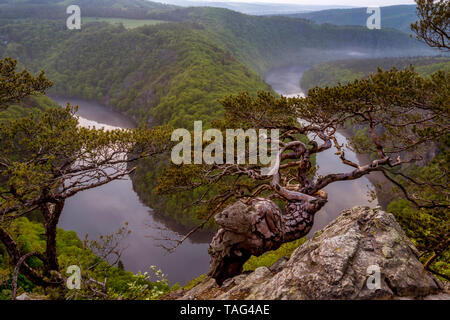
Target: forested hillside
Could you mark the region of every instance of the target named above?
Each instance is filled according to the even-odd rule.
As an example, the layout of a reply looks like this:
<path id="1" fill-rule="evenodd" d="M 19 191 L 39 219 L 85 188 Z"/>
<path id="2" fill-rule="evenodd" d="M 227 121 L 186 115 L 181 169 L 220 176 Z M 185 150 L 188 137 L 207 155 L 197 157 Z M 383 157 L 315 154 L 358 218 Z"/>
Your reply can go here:
<path id="1" fill-rule="evenodd" d="M 59 19 L 66 17 L 66 8 L 70 5 L 79 5 L 83 10 L 83 15 L 89 16 L 102 17 L 129 18 L 142 19 L 147 17 L 151 11 L 161 11 L 173 9 L 176 6 L 167 5 L 160 3 L 141 0 L 84 0 L 4 0 L 0 2 L 0 18 L 10 18 L 14 19 L 19 18 Z"/>
<path id="2" fill-rule="evenodd" d="M 362 8 L 340 9 L 334 9 L 318 11 L 307 13 L 290 14 L 286 16 L 292 17 L 309 19 L 310 20 L 320 24 L 326 23 L 336 25 L 352 25 L 365 26 L 369 15 L 366 7 Z M 392 28 L 400 30 L 407 33 L 411 33 L 410 25 L 417 20 L 416 5 L 397 5 L 395 6 L 389 6 L 381 7 L 381 28 Z"/>
<path id="3" fill-rule="evenodd" d="M 113 17 L 152 19 L 168 23 L 129 29 L 120 25 L 94 21 L 82 24 L 82 30 L 66 30 L 65 16 L 50 16 L 52 10 L 61 11 L 70 1 L 48 1 L 32 4 L 54 6 L 43 19 L 38 13 L 43 10 L 16 12 L 18 6 L 6 7 L 0 13 L 0 38 L 4 44 L 0 49 L 0 55 L 17 58 L 22 65 L 33 71 L 44 69 L 55 84 L 50 92 L 55 95 L 93 100 L 100 102 L 148 124 L 170 124 L 177 127 L 191 128 L 194 120 L 204 120 L 206 127 L 210 121 L 221 117 L 224 111 L 217 100 L 227 95 L 245 91 L 253 95 L 259 90 L 271 90 L 262 79 L 271 68 L 292 64 L 310 65 L 337 58 L 344 58 L 355 52 L 369 56 L 408 54 L 434 54 L 434 51 L 397 30 L 371 30 L 361 27 L 319 25 L 305 20 L 285 17 L 264 17 L 250 16 L 224 9 L 214 8 L 193 8 L 161 7 L 150 2 L 109 0 L 105 1 L 91 1 L 85 6 L 81 3 L 83 17 L 91 16 L 105 16 L 96 13 L 95 8 Z M 174 196 L 168 201 L 155 193 L 156 179 L 162 166 L 151 162 L 140 165 L 134 177 L 135 189 L 146 203 L 159 211 L 176 217 L 178 221 L 191 225 L 196 221 L 193 207 L 187 209 L 182 205 L 193 197 L 190 193 Z M 17 20 L 5 19 L 12 16 L 34 18 Z M 104 11 L 104 7 L 113 8 L 114 12 Z M 21 8 L 31 8 L 26 1 Z"/>
<path id="4" fill-rule="evenodd" d="M 269 69 L 284 64 L 300 64 L 309 65 L 326 60 L 348 57 L 349 52 L 360 52 L 370 56 L 400 54 L 404 48 L 408 48 L 408 55 L 434 52 L 397 31 L 389 30 L 374 31 L 359 27 L 340 27 L 322 26 L 299 19 L 249 16 L 228 10 L 215 8 L 187 8 L 170 10 L 153 14 L 149 17 L 159 20 L 182 21 L 127 30 L 123 28 L 95 22 L 83 24 L 82 31 L 65 30 L 65 19 L 25 21 L 0 20 L 0 37 L 6 45 L 0 48 L 0 55 L 16 58 L 25 66 L 33 70 L 45 68 L 56 84 L 53 93 L 67 96 L 97 100 L 129 114 L 140 120 L 160 123 L 169 121 L 185 126 L 194 118 L 212 115 L 217 105 L 214 100 L 228 93 L 245 90 L 252 92 L 267 88 L 255 72 L 262 78 Z M 183 119 L 188 108 L 194 117 Z M 177 105 L 176 115 L 172 107 L 166 108 L 170 99 L 170 106 Z M 106 53 L 109 61 L 98 61 Z M 188 98 L 180 93 L 191 89 Z"/>
<path id="5" fill-rule="evenodd" d="M 80 97 L 101 102 L 141 120 L 146 120 L 152 123 L 171 123 L 178 126 L 186 126 L 195 119 L 213 119 L 220 115 L 216 100 L 229 92 L 247 90 L 254 93 L 259 89 L 267 89 L 261 78 L 251 71 L 230 54 L 209 41 L 205 35 L 190 24 L 167 24 L 128 30 L 121 26 L 98 23 L 89 24 L 79 33 L 61 29 L 57 21 L 46 21 L 36 24 L 29 23 L 5 25 L 1 29 L 8 43 L 3 55 L 19 58 L 22 64 L 34 70 L 44 68 L 55 83 L 53 93 L 69 97 Z"/>
<path id="6" fill-rule="evenodd" d="M 318 62 L 348 56 L 349 51 L 359 51 L 374 56 L 381 54 L 397 54 L 405 48 L 411 53 L 432 52 L 421 44 L 394 30 L 371 31 L 360 27 L 342 27 L 322 26 L 298 18 L 249 16 L 228 10 L 215 8 L 171 8 L 167 10 L 151 11 L 153 4 L 148 1 L 148 10 L 139 10 L 139 14 L 129 8 L 143 5 L 141 1 L 109 1 L 92 2 L 87 8 L 83 6 L 83 15 L 97 15 L 90 6 L 102 11 L 105 6 L 119 11 L 107 15 L 137 18 L 147 18 L 173 22 L 128 30 L 120 25 L 95 22 L 83 24 L 81 31 L 65 30 L 65 19 L 14 21 L 3 19 L 0 26 L 0 36 L 6 45 L 0 48 L 0 55 L 18 58 L 22 65 L 34 71 L 45 69 L 55 84 L 51 92 L 57 95 L 95 100 L 110 106 L 135 118 L 153 125 L 167 123 L 180 127 L 192 128 L 194 119 L 208 121 L 220 118 L 223 112 L 217 100 L 227 95 L 245 91 L 255 94 L 259 90 L 267 90 L 268 86 L 261 80 L 267 71 L 283 64 L 298 64 L 311 65 Z M 165 200 L 155 192 L 156 180 L 162 164 L 147 162 L 141 164 L 134 177 L 135 189 L 146 203 L 188 225 L 197 222 L 193 208 L 186 209 L 182 204 L 188 202 L 193 197 L 190 193 L 177 195 Z M 123 7 L 127 7 L 127 15 L 116 15 Z M 57 3 L 59 12 L 68 1 Z M 7 18 L 9 9 L 5 8 L 0 15 Z M 41 5 L 49 5 L 56 1 L 48 1 Z"/>
<path id="7" fill-rule="evenodd" d="M 250 16 L 228 10 L 213 8 L 191 8 L 189 15 L 189 19 L 204 26 L 205 30 L 222 43 L 242 61 L 260 74 L 264 74 L 271 68 L 289 64 L 299 64 L 309 65 L 326 60 L 333 60 L 346 57 L 353 51 L 370 56 L 376 56 L 405 55 L 404 49 L 408 48 L 408 55 L 421 54 L 433 54 L 433 51 L 398 31 L 394 30 L 369 30 L 364 27 L 357 27 L 321 25 L 302 19 L 296 19 L 279 16 L 270 17 Z"/>

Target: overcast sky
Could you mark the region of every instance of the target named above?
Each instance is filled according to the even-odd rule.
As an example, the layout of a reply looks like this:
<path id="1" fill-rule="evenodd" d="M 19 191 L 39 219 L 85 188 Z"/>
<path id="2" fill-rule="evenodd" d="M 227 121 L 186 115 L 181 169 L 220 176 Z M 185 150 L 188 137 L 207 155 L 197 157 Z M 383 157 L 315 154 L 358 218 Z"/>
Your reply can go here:
<path id="1" fill-rule="evenodd" d="M 412 0 L 354 0 L 205 0 L 203 1 L 234 2 L 253 2 L 279 3 L 286 3 L 306 5 L 336 5 L 355 6 L 359 6 L 363 7 L 368 6 L 384 6 L 402 4 L 414 4 L 416 3 Z"/>

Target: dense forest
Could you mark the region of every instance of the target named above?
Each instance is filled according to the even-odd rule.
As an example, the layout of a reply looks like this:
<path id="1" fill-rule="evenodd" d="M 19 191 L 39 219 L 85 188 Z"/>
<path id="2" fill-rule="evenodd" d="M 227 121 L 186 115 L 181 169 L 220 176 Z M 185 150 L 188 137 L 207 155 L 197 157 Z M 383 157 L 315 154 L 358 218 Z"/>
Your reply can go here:
<path id="1" fill-rule="evenodd" d="M 1 47 L 1 55 L 18 58 L 23 65 L 35 71 L 44 67 L 56 84 L 53 92 L 60 95 L 83 97 L 99 101 L 132 115 L 138 119 L 151 121 L 151 117 L 162 117 L 158 104 L 165 113 L 174 113 L 165 108 L 164 97 L 178 96 L 179 91 L 185 86 L 189 87 L 183 75 L 174 76 L 174 72 L 195 59 L 202 69 L 190 67 L 188 72 L 193 74 L 190 79 L 209 80 L 203 91 L 210 97 L 195 106 L 210 104 L 212 108 L 217 107 L 216 99 L 223 95 L 225 86 L 232 94 L 239 87 L 253 92 L 257 89 L 265 89 L 263 82 L 257 79 L 256 72 L 263 78 L 269 69 L 285 63 L 301 63 L 308 65 L 327 60 L 348 56 L 349 51 L 359 51 L 371 56 L 397 54 L 404 48 L 408 48 L 408 54 L 420 54 L 432 51 L 398 31 L 390 30 L 371 31 L 360 27 L 342 27 L 320 26 L 303 20 L 278 17 L 260 17 L 248 16 L 227 10 L 214 8 L 189 8 L 170 11 L 164 16 L 151 16 L 160 20 L 177 19 L 181 22 L 128 30 L 105 24 L 87 23 L 79 33 L 65 29 L 64 21 L 58 20 L 16 21 L 2 20 L 0 35 L 6 45 Z M 82 70 L 92 70 L 93 66 L 101 69 L 95 72 L 83 72 L 84 76 L 78 75 L 67 85 L 67 77 Z M 168 68 L 165 78 L 155 79 L 151 77 L 163 68 Z M 116 48 L 123 40 L 131 50 L 123 52 Z M 113 75 L 110 70 L 101 70 L 112 63 L 119 66 Z M 111 61 L 95 61 L 104 55 L 102 50 L 109 53 Z M 124 66 L 117 62 L 126 55 L 131 64 Z M 155 119 L 158 123 L 171 121 L 171 116 L 164 115 L 163 119 Z M 157 92 L 162 87 L 167 89 L 173 87 L 172 92 Z M 134 87 L 126 93 L 119 92 L 130 85 Z M 138 66 L 143 66 L 147 73 L 137 72 Z M 195 105 L 195 97 L 190 97 L 187 103 Z M 175 103 L 180 105 L 186 99 L 176 98 Z M 185 126 L 189 121 L 180 120 L 176 124 Z M 154 65 L 155 57 L 163 58 Z M 218 69 L 210 77 L 213 66 Z M 78 54 L 82 49 L 84 56 Z M 386 46 L 391 49 L 386 53 Z M 102 82 L 95 77 L 101 77 Z"/>
<path id="2" fill-rule="evenodd" d="M 439 70 L 450 71 L 450 58 L 446 57 L 411 57 L 409 58 L 386 58 L 364 59 L 354 59 L 338 60 L 330 62 L 317 64 L 305 71 L 301 80 L 301 87 L 306 91 L 317 86 L 321 87 L 338 85 L 336 84 L 340 83 L 344 84 L 353 81 L 357 79 L 366 77 L 370 74 L 376 73 L 378 67 L 384 70 L 390 69 L 394 67 L 398 69 L 404 69 L 413 66 L 420 75 L 426 77 Z"/>
<path id="3" fill-rule="evenodd" d="M 360 27 L 338 27 L 327 25 L 318 25 L 305 20 L 279 17 L 250 16 L 224 9 L 214 8 L 173 8 L 153 12 L 149 1 L 149 13 L 145 17 L 132 14 L 132 10 L 126 10 L 127 15 L 110 15 L 115 17 L 156 19 L 167 23 L 128 29 L 120 25 L 103 22 L 86 22 L 78 32 L 65 29 L 65 20 L 59 19 L 12 20 L 3 18 L 0 22 L 0 37 L 7 46 L 0 47 L 0 55 L 17 58 L 22 65 L 33 71 L 44 69 L 55 84 L 49 93 L 66 97 L 83 98 L 100 102 L 133 117 L 139 122 L 144 121 L 150 124 L 170 124 L 177 127 L 191 128 L 195 119 L 202 119 L 207 123 L 222 116 L 223 110 L 217 100 L 224 96 L 245 91 L 255 95 L 258 90 L 269 90 L 263 79 L 269 69 L 286 64 L 297 64 L 312 65 L 319 62 L 348 56 L 349 52 L 356 51 L 372 56 L 401 54 L 408 47 L 408 54 L 434 53 L 422 44 L 395 30 L 370 30 Z M 182 209 L 192 196 L 190 193 L 177 195 L 163 201 L 156 191 L 156 179 L 162 169 L 161 164 L 142 163 L 133 178 L 136 190 L 145 202 L 162 213 L 171 215 L 184 224 L 191 226 L 199 221 L 193 217 L 193 208 Z M 6 8 L 0 12 L 0 17 L 7 17 L 10 9 Z M 100 1 L 99 10 L 103 10 L 104 3 Z M 132 4 L 121 2 L 121 6 L 127 6 Z M 111 7 L 109 2 L 105 2 L 104 6 Z M 140 6 L 142 2 L 130 2 Z M 91 14 L 88 7 L 86 15 Z"/>
<path id="4" fill-rule="evenodd" d="M 267 88 L 259 77 L 228 53 L 207 40 L 205 35 L 189 24 L 165 24 L 128 30 L 121 26 L 99 23 L 88 24 L 81 33 L 64 30 L 55 20 L 37 23 L 8 24 L 1 28 L 8 44 L 3 55 L 19 58 L 22 64 L 33 70 L 38 70 L 42 65 L 56 85 L 53 90 L 54 94 L 70 97 L 80 97 L 101 102 L 130 115 L 140 121 L 145 120 L 151 123 L 171 123 L 178 126 L 186 126 L 201 115 L 207 117 L 218 116 L 217 99 L 225 94 L 227 89 L 237 93 L 240 87 L 255 93 L 257 89 Z M 129 50 L 121 50 L 124 44 Z M 199 91 L 207 94 L 198 95 Z M 171 110 L 176 105 L 178 110 Z"/>
<path id="5" fill-rule="evenodd" d="M 82 6 L 84 14 L 88 16 L 99 17 L 131 18 L 138 19 L 146 18 L 153 11 L 166 11 L 174 8 L 174 6 L 166 5 L 159 3 L 141 0 L 126 0 L 122 1 L 112 0 L 98 0 L 94 1 L 84 0 L 77 1 L 65 0 L 5 0 L 0 2 L 0 16 L 3 18 L 10 18 L 14 19 L 19 18 L 59 19 L 67 17 L 65 12 L 67 7 L 72 4 Z"/>

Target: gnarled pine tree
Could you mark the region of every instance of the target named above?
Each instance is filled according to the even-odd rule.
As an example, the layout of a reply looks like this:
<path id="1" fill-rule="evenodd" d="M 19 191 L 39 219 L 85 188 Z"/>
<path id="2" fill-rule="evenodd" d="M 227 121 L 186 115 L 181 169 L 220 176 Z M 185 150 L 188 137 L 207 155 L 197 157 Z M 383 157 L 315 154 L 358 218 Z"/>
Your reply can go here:
<path id="1" fill-rule="evenodd" d="M 280 129 L 279 150 L 276 155 L 279 166 L 272 176 L 262 175 L 262 165 L 238 164 L 236 155 L 234 164 L 227 163 L 195 166 L 189 165 L 171 166 L 161 180 L 160 191 L 167 192 L 189 189 L 205 190 L 196 204 L 204 204 L 209 212 L 208 219 L 218 212 L 215 219 L 220 228 L 210 245 L 211 261 L 209 275 L 215 278 L 219 284 L 240 272 L 245 261 L 252 255 L 258 256 L 267 251 L 277 249 L 283 243 L 301 238 L 309 232 L 313 223 L 314 215 L 327 201 L 327 195 L 322 189 L 335 182 L 357 179 L 376 171 L 385 172 L 395 181 L 396 168 L 423 160 L 429 144 L 449 134 L 449 107 L 450 77 L 448 73 L 438 72 L 428 79 L 423 79 L 411 69 L 400 71 L 395 69 L 384 72 L 380 70 L 366 79 L 330 88 L 317 88 L 310 90 L 307 98 L 276 98 L 268 93 L 260 93 L 256 99 L 246 94 L 226 98 L 222 103 L 226 112 L 224 120 L 215 124 L 221 128 L 266 129 Z M 311 161 L 313 157 L 330 148 L 335 148 L 337 158 L 349 167 L 349 171 L 332 173 L 323 176 L 317 175 Z M 409 194 L 407 188 L 398 182 L 408 198 L 418 206 L 426 208 L 449 208 L 448 198 L 422 199 L 416 193 Z M 366 128 L 363 135 L 358 135 L 351 139 L 348 146 L 340 145 L 336 138 L 336 131 L 347 126 Z M 364 164 L 358 164 L 346 158 L 346 148 L 372 156 L 371 161 Z M 440 184 L 425 182 L 434 192 L 444 194 L 448 191 Z M 311 141 L 305 140 L 306 135 Z"/>

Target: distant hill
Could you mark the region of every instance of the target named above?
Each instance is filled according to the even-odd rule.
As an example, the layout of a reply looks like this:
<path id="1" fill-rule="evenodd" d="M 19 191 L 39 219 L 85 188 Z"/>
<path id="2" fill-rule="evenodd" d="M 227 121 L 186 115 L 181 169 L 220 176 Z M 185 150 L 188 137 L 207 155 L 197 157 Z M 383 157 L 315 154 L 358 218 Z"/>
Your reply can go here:
<path id="1" fill-rule="evenodd" d="M 450 57 L 413 57 L 409 58 L 390 58 L 368 59 L 350 59 L 334 61 L 315 65 L 305 72 L 301 80 L 301 86 L 305 91 L 317 86 L 321 87 L 330 86 L 334 86 L 340 83 L 344 84 L 377 72 L 377 68 L 388 70 L 394 67 L 398 69 L 404 69 L 413 66 L 420 75 L 426 77 L 439 70 L 450 71 Z"/>
<path id="2" fill-rule="evenodd" d="M 337 25 L 352 25 L 365 26 L 369 14 L 366 13 L 367 8 L 353 8 L 349 9 L 337 9 L 325 10 L 307 13 L 289 14 L 288 17 L 303 18 L 308 19 L 320 24 L 327 23 Z M 417 20 L 416 5 L 397 5 L 395 6 L 391 6 L 381 7 L 381 28 L 392 28 L 400 30 L 407 33 L 411 33 L 410 24 Z"/>
<path id="3" fill-rule="evenodd" d="M 6 0 L 8 4 L 15 3 L 24 3 L 19 6 L 11 6 L 0 10 L 0 18 L 32 18 L 59 20 L 63 29 L 67 15 L 62 7 L 70 3 L 78 3 L 82 9 L 82 17 L 120 18 L 165 21 L 180 23 L 190 23 L 190 28 L 201 29 L 215 45 L 228 51 L 239 60 L 262 76 L 271 68 L 289 64 L 298 64 L 309 65 L 327 60 L 347 58 L 352 53 L 369 57 L 392 56 L 412 56 L 433 54 L 436 52 L 399 31 L 390 29 L 372 30 L 359 26 L 344 26 L 320 25 L 305 19 L 282 16 L 253 16 L 226 9 L 209 7 L 176 7 L 148 1 L 140 0 L 28 0 L 22 2 L 18 0 Z M 36 10 L 37 5 L 47 5 L 49 10 Z M 20 6 L 21 12 L 17 11 Z M 104 9 L 108 7 L 110 11 Z"/>
<path id="4" fill-rule="evenodd" d="M 250 16 L 228 10 L 216 8 L 190 8 L 187 19 L 203 26 L 205 31 L 212 34 L 214 39 L 222 44 L 240 60 L 263 75 L 269 68 L 278 67 L 288 64 L 296 64 L 311 65 L 320 61 L 348 58 L 354 54 L 370 57 L 431 55 L 437 53 L 402 32 L 394 29 L 370 30 L 365 27 L 357 26 L 347 26 L 321 25 L 299 18 L 294 19 L 283 16 Z M 158 20 L 158 15 L 153 18 Z M 160 20 L 165 20 L 162 16 Z"/>

